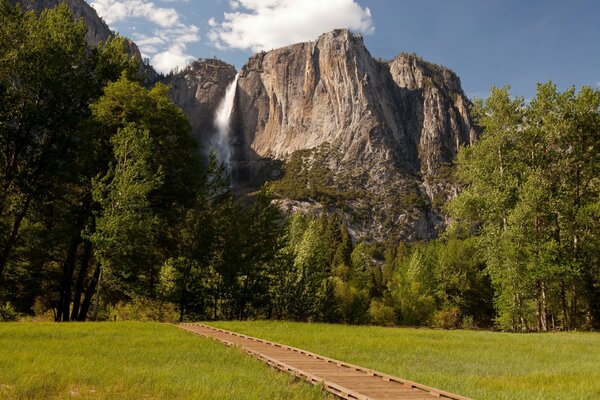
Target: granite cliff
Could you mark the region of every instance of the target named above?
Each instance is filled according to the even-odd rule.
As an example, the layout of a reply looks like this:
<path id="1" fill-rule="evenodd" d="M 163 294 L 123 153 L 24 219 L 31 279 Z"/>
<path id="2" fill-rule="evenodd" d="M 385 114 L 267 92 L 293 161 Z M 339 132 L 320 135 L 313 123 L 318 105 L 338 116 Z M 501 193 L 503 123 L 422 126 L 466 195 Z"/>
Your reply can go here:
<path id="1" fill-rule="evenodd" d="M 180 106 L 188 118 L 192 127 L 192 134 L 206 147 L 216 130 L 214 123 L 215 112 L 225 92 L 226 87 L 232 82 L 236 74 L 235 67 L 217 59 L 200 59 L 193 62 L 180 72 L 161 78 L 162 81 L 171 87 L 169 94 L 171 99 Z"/>
<path id="2" fill-rule="evenodd" d="M 114 35 L 114 34 L 88 3 L 82 0 L 13 0 L 14 3 L 18 3 L 23 7 L 27 9 L 32 9 L 38 13 L 47 8 L 51 8 L 63 2 L 68 6 L 76 19 L 83 19 L 88 29 L 86 36 L 87 43 L 92 47 Z"/>
<path id="3" fill-rule="evenodd" d="M 453 161 L 460 146 L 471 144 L 478 137 L 468 112 L 469 102 L 461 88 L 460 80 L 451 70 L 427 62 L 413 54 L 402 54 L 389 61 L 372 58 L 361 37 L 346 30 L 336 30 L 322 35 L 313 42 L 301 43 L 254 55 L 240 70 L 231 122 L 231 138 L 234 184 L 250 192 L 268 181 L 282 209 L 310 213 L 341 212 L 355 237 L 382 240 L 393 238 L 416 240 L 433 238 L 444 221 L 441 204 L 458 190 L 449 179 Z M 207 148 L 215 134 L 214 119 L 215 110 L 236 74 L 234 67 L 215 58 L 196 61 L 178 73 L 152 77 L 153 81 L 163 81 L 171 86 L 170 95 L 190 119 L 195 137 Z M 88 26 L 87 40 L 91 47 L 114 34 L 84 0 L 65 0 L 75 16 L 84 19 Z M 18 0 L 23 4 L 38 11 L 57 4 L 59 0 Z M 140 53 L 131 41 L 131 52 Z"/>
<path id="4" fill-rule="evenodd" d="M 459 147 L 472 142 L 477 137 L 468 113 L 468 101 L 461 89 L 459 79 L 451 70 L 426 62 L 413 54 L 402 54 L 390 61 L 374 60 L 364 45 L 362 37 L 345 30 L 335 30 L 319 37 L 316 41 L 294 45 L 253 56 L 241 70 L 233 121 L 234 158 L 238 164 L 241 176 L 252 182 L 266 161 L 283 160 L 285 178 L 273 186 L 283 208 L 317 212 L 323 209 L 343 211 L 356 237 L 383 239 L 393 236 L 414 240 L 433 238 L 443 218 L 439 206 L 455 189 L 448 179 L 450 167 Z"/>

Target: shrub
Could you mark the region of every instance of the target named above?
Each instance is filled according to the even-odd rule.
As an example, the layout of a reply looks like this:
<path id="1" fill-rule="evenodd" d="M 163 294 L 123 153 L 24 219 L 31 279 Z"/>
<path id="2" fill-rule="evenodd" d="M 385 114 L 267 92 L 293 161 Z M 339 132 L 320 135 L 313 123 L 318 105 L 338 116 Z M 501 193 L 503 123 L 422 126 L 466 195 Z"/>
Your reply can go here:
<path id="1" fill-rule="evenodd" d="M 31 309 L 35 315 L 30 319 L 33 321 L 37 321 L 39 322 L 44 321 L 49 322 L 55 320 L 55 316 L 52 307 L 49 303 L 48 299 L 41 296 L 36 297 L 33 305 Z"/>
<path id="2" fill-rule="evenodd" d="M 429 325 L 431 321 L 436 308 L 434 299 L 432 295 L 428 294 L 423 285 L 417 282 L 405 279 L 401 279 L 392 290 L 392 303 L 398 317 L 399 323 L 403 325 Z"/>
<path id="3" fill-rule="evenodd" d="M 179 315 L 174 304 L 158 300 L 154 300 L 142 298 L 135 298 L 126 303 L 121 302 L 114 306 L 110 313 L 110 319 L 113 320 L 126 321 L 130 320 L 141 321 L 174 322 L 178 321 Z"/>
<path id="4" fill-rule="evenodd" d="M 453 306 L 455 307 L 447 307 L 437 311 L 434 317 L 434 325 L 438 327 L 448 329 L 457 328 L 461 328 L 461 317 L 460 308 Z"/>
<path id="5" fill-rule="evenodd" d="M 0 322 L 7 322 L 16 321 L 17 319 L 17 314 L 15 310 L 10 303 L 7 302 L 4 306 L 0 307 Z"/>
<path id="6" fill-rule="evenodd" d="M 369 315 L 371 319 L 371 323 L 378 325 L 389 326 L 395 325 L 396 319 L 395 310 L 391 307 L 386 305 L 379 299 L 372 299 L 369 309 Z"/>

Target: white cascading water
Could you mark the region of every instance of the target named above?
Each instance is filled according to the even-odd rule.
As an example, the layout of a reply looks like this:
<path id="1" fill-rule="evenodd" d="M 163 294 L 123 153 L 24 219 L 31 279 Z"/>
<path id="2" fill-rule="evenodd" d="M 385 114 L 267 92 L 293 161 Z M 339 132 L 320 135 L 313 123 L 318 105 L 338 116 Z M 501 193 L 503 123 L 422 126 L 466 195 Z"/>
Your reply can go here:
<path id="1" fill-rule="evenodd" d="M 239 73 L 238 73 L 226 89 L 225 95 L 218 107 L 215 116 L 214 123 L 217 129 L 217 135 L 212 139 L 212 144 L 216 151 L 219 160 L 226 165 L 228 169 L 231 169 L 230 163 L 232 152 L 230 141 L 230 129 L 231 131 L 230 121 L 233 108 Z"/>

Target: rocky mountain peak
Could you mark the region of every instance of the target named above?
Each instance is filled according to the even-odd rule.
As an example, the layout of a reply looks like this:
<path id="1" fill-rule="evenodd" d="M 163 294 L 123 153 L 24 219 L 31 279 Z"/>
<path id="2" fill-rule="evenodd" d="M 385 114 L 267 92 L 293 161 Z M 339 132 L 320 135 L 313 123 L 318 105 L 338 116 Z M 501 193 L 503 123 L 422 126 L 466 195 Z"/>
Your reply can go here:
<path id="1" fill-rule="evenodd" d="M 76 19 L 83 19 L 88 29 L 86 36 L 87 43 L 92 47 L 114 35 L 104 21 L 100 18 L 95 10 L 85 0 L 13 0 L 13 2 L 18 3 L 26 9 L 30 9 L 39 13 L 45 9 L 54 7 L 63 2 L 68 6 Z"/>
<path id="2" fill-rule="evenodd" d="M 414 53 L 402 53 L 397 56 L 388 62 L 392 76 L 395 82 L 400 86 L 411 90 L 420 89 L 429 82 L 434 82 L 448 90 L 462 93 L 460 78 L 451 70 L 443 66 L 437 65 L 424 60 Z"/>
<path id="3" fill-rule="evenodd" d="M 353 216 L 348 216 L 356 236 L 383 237 L 393 231 L 403 238 L 426 239 L 435 236 L 435 228 L 443 220 L 438 206 L 456 189 L 448 181 L 448 170 L 460 146 L 470 143 L 477 138 L 468 111 L 469 102 L 460 86 L 460 79 L 449 69 L 429 63 L 412 54 L 402 54 L 388 62 L 374 59 L 365 46 L 361 36 L 346 30 L 334 30 L 318 37 L 315 41 L 297 44 L 257 54 L 241 69 L 234 118 L 234 159 L 244 170 L 243 176 L 250 176 L 262 170 L 267 160 L 283 160 L 286 164 L 285 186 L 274 184 L 280 190 L 284 205 L 290 209 L 326 209 L 331 206 L 323 203 L 345 203 L 340 207 L 351 209 Z"/>

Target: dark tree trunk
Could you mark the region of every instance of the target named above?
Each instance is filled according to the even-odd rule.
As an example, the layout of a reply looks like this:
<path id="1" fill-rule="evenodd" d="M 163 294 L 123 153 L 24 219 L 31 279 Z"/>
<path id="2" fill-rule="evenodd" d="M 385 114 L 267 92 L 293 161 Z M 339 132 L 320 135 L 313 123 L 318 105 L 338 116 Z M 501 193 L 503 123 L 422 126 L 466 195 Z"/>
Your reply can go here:
<path id="1" fill-rule="evenodd" d="M 79 321 L 85 321 L 98 283 L 100 277 L 101 267 L 100 262 L 97 262 L 96 268 L 89 284 L 86 290 L 83 302 L 82 302 L 77 319 Z"/>
<path id="2" fill-rule="evenodd" d="M 573 283 L 572 286 L 571 291 L 572 289 L 571 296 L 571 300 L 570 321 L 570 329 L 574 331 L 577 327 L 577 289 L 575 283 Z"/>
<path id="3" fill-rule="evenodd" d="M 75 230 L 68 249 L 67 255 L 63 267 L 63 273 L 60 288 L 60 292 L 57 321 L 69 321 L 70 306 L 72 299 L 72 295 L 73 277 L 77 258 L 77 254 L 79 247 L 83 240 L 81 233 L 85 226 L 85 224 L 89 217 L 89 212 L 91 204 L 91 194 L 84 199 L 76 221 Z"/>
<path id="4" fill-rule="evenodd" d="M 63 264 L 63 273 L 60 286 L 60 294 L 57 312 L 56 321 L 69 321 L 69 315 L 71 300 L 71 290 L 75 264 L 76 262 L 77 251 L 81 242 L 81 238 L 79 232 L 72 239 L 68 249 L 67 256 Z"/>
<path id="5" fill-rule="evenodd" d="M 217 320 L 218 310 L 219 289 L 218 287 L 217 285 L 217 287 L 214 294 L 213 301 L 214 299 L 213 306 L 213 320 Z"/>
<path id="6" fill-rule="evenodd" d="M 70 321 L 77 321 L 81 302 L 81 297 L 83 294 L 84 285 L 84 281 L 87 275 L 91 258 L 92 252 L 92 243 L 87 240 L 84 243 L 84 249 L 80 264 L 80 268 L 75 286 L 75 291 L 73 299 L 73 306 Z"/>
<path id="7" fill-rule="evenodd" d="M 185 311 L 187 304 L 187 279 L 184 279 L 181 290 L 179 302 L 179 322 L 183 322 Z"/>

